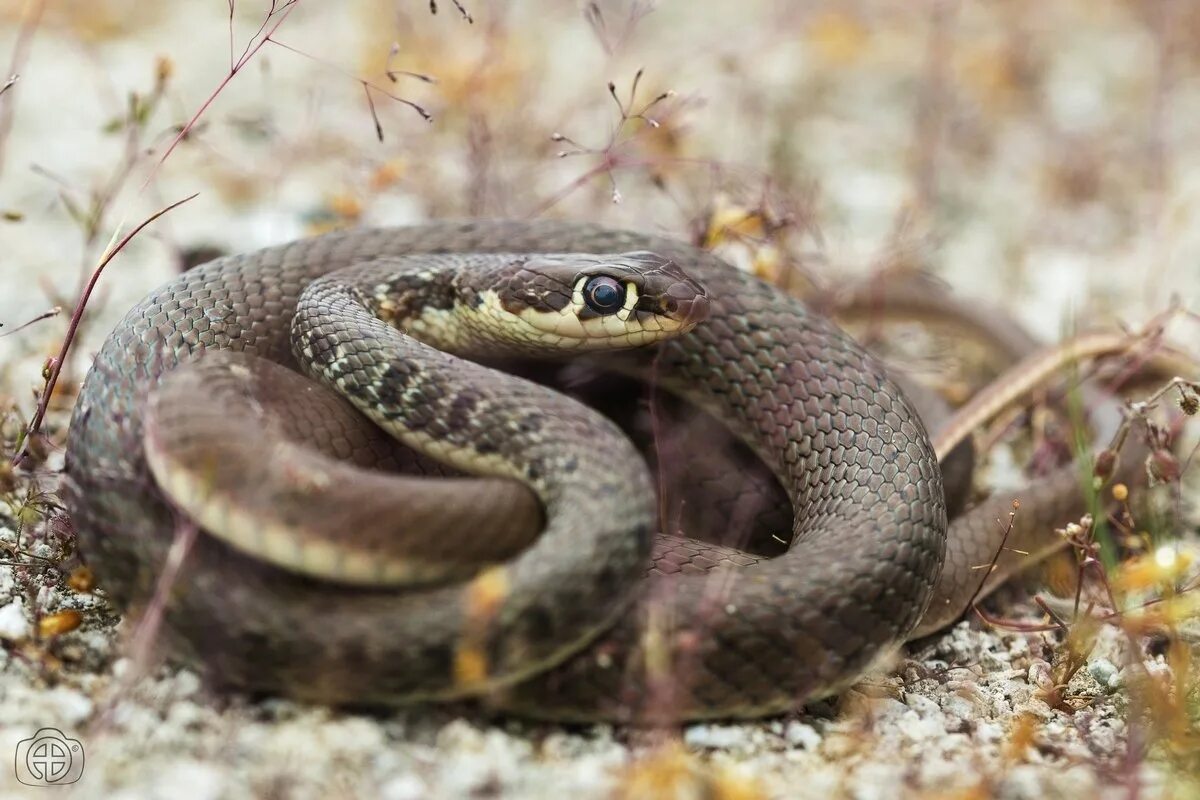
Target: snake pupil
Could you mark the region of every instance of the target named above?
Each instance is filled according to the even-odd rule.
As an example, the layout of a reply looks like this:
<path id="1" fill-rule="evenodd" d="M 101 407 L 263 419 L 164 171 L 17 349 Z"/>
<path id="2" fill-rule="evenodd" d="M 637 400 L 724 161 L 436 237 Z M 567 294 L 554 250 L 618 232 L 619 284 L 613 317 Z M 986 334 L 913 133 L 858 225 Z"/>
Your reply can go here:
<path id="1" fill-rule="evenodd" d="M 589 279 L 584 287 L 584 299 L 590 309 L 600 314 L 611 314 L 624 307 L 626 291 L 623 285 L 614 278 L 607 276 L 596 276 Z"/>

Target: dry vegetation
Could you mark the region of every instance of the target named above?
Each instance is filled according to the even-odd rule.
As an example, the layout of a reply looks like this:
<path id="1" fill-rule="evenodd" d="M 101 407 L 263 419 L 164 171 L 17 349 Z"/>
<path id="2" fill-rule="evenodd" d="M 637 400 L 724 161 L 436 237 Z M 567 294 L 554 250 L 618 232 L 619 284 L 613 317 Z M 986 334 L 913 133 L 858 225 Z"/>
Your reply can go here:
<path id="1" fill-rule="evenodd" d="M 13 55 L 0 92 L 0 280 L 0 609 L 17 607 L 29 624 L 0 615 L 0 691 L 52 717 L 33 697 L 67 688 L 90 699 L 73 723 L 103 746 L 93 768 L 111 784 L 149 785 L 129 764 L 163 747 L 119 744 L 146 707 L 168 721 L 183 678 L 161 671 L 149 700 L 129 678 L 129 642 L 76 554 L 54 490 L 69 409 L 91 350 L 123 310 L 161 279 L 215 251 L 243 250 L 336 227 L 454 216 L 558 216 L 668 231 L 720 252 L 766 279 L 830 305 L 847 283 L 926 270 L 1004 310 L 1049 341 L 1083 328 L 1145 323 L 1193 357 L 1200 324 L 1200 130 L 1200 6 L 1183 0 L 1151 0 L 770 2 L 391 2 L 328 4 L 303 1 L 187 5 L 32 0 L 0 4 L 0 45 Z M 1088 789 L 1115 797 L 1200 797 L 1200 593 L 1197 589 L 1195 423 L 1200 387 L 1186 379 L 1138 386 L 1126 423 L 1091 471 L 1107 478 L 1112 454 L 1134 441 L 1156 491 L 1106 487 L 1093 514 L 1062 530 L 1070 557 L 1047 568 L 1052 593 L 1023 605 L 989 604 L 965 627 L 916 651 L 889 676 L 865 682 L 835 706 L 749 729 L 700 726 L 685 732 L 562 734 L 537 727 L 505 729 L 507 757 L 550 759 L 604 764 L 593 780 L 558 778 L 560 789 L 623 796 L 789 797 L 807 775 L 817 796 L 957 798 L 1026 797 Z M 296 758 L 276 736 L 303 713 L 209 699 L 194 713 L 196 741 L 265 722 L 249 750 L 269 763 L 253 776 L 252 793 L 284 797 L 363 791 L 364 760 L 410 739 L 433 754 L 413 756 L 418 783 L 390 782 L 395 798 L 456 786 L 420 765 L 442 753 L 489 753 L 501 731 L 449 722 L 426 742 L 411 718 L 302 717 L 313 731 L 336 739 L 340 725 L 372 743 L 349 755 L 353 778 L 332 759 L 320 774 L 288 774 Z M 1034 433 L 1003 450 L 1034 466 L 1048 451 L 1083 452 L 1070 410 L 1075 393 L 1058 386 L 1021 418 Z M 908 363 L 932 374 L 946 394 L 964 399 L 978 379 L 960 345 L 936 345 Z M 1166 351 L 1158 345 L 1086 371 L 1105 385 L 1121 385 Z M 548 785 L 493 769 L 472 791 L 481 796 L 527 793 Z M 239 760 L 217 745 L 195 744 L 196 761 Z M 929 719 L 954 720 L 925 740 L 908 730 Z M 1010 417 L 989 428 L 988 442 L 1015 428 Z M 990 689 L 999 672 L 1025 689 Z M 952 774 L 926 768 L 939 759 L 955 765 Z"/>

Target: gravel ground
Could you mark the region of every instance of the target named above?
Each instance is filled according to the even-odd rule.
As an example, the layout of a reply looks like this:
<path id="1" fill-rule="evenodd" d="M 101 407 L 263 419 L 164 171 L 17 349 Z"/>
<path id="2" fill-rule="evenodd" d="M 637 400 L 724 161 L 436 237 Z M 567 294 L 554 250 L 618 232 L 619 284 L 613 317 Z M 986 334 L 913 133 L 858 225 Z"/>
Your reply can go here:
<path id="1" fill-rule="evenodd" d="M 963 623 L 832 702 L 793 717 L 745 725 L 696 725 L 671 733 L 490 722 L 470 709 L 437 709 L 373 716 L 209 694 L 194 676 L 140 658 L 133 622 L 117 618 L 65 554 L 70 536 L 42 506 L 18 501 L 32 486 L 50 491 L 74 388 L 99 340 L 128 306 L 204 248 L 246 250 L 338 226 L 473 215 L 558 215 L 696 236 L 730 223 L 753 241 L 726 245 L 730 257 L 771 277 L 785 272 L 825 289 L 882 268 L 924 266 L 961 292 L 1006 310 L 1049 342 L 1078 327 L 1145 320 L 1175 298 L 1200 310 L 1200 226 L 1192 224 L 1200 188 L 1200 10 L 1184 0 L 1060 0 L 1054 4 L 925 2 L 658 2 L 559 2 L 467 2 L 471 25 L 446 1 L 432 17 L 425 2 L 290 3 L 267 20 L 272 41 L 253 47 L 268 4 L 237 2 L 230 27 L 223 4 L 66 0 L 0 4 L 0 54 L 11 52 L 19 81 L 0 97 L 0 320 L 7 332 L 56 304 L 68 307 L 110 240 L 168 202 L 200 194 L 141 233 L 104 274 L 48 418 L 48 468 L 6 495 L 0 538 L 0 758 L 40 727 L 59 727 L 87 751 L 78 797 L 573 797 L 873 798 L 1198 797 L 1194 675 L 1181 674 L 1169 651 L 1105 626 L 1054 709 L 1046 701 L 1065 651 L 1060 635 L 996 632 Z M 0 396 L 11 413 L 0 424 L 4 439 L 31 414 L 44 360 L 56 351 L 66 326 L 60 317 L 0 339 Z M 250 44 L 245 63 L 171 154 L 170 143 Z M 1147 681 L 1193 712 L 1170 731 Z M 45 797 L 1 768 L 0 795 Z M 648 128 L 635 114 L 666 89 L 675 92 L 645 112 L 661 125 Z M 1004 615 L 1037 617 L 1035 608 L 1000 599 Z M 605 84 L 611 79 L 630 119 L 623 127 Z M 401 75 L 390 81 L 386 69 L 429 73 L 436 85 Z M 1182 323 L 1173 334 L 1194 343 L 1197 328 Z M 388 94 L 422 104 L 433 123 Z M 627 101 L 638 68 L 645 68 L 634 102 Z"/>
<path id="2" fill-rule="evenodd" d="M 679 736 L 598 726 L 569 730 L 514 721 L 487 722 L 467 709 L 428 709 L 378 716 L 338 712 L 277 700 L 257 701 L 209 694 L 192 673 L 164 667 L 145 669 L 123 654 L 124 626 L 94 594 L 77 592 L 46 576 L 33 601 L 45 614 L 76 608 L 87 622 L 46 648 L 34 643 L 25 580 L 0 567 L 0 638 L 11 646 L 0 653 L 0 752 L 10 752 L 36 729 L 52 726 L 81 741 L 87 761 L 76 795 L 126 798 L 187 796 L 197 798 L 375 796 L 392 799 L 439 797 L 642 797 L 799 798 L 990 797 L 1013 798 L 1129 797 L 1125 783 L 1136 779 L 1144 796 L 1158 797 L 1165 782 L 1184 798 L 1189 785 L 1155 764 L 1126 764 L 1128 647 L 1117 628 L 1103 628 L 1085 666 L 1073 676 L 1066 690 L 1071 704 L 1052 709 L 1043 698 L 1061 642 L 1057 634 L 1017 635 L 980 631 L 965 623 L 920 646 L 886 672 L 869 677 L 840 698 L 791 717 L 750 724 L 701 724 L 685 727 Z M 1169 668 L 1158 655 L 1136 668 L 1163 675 Z M 5 531 L 0 542 L 13 544 L 14 534 Z"/>

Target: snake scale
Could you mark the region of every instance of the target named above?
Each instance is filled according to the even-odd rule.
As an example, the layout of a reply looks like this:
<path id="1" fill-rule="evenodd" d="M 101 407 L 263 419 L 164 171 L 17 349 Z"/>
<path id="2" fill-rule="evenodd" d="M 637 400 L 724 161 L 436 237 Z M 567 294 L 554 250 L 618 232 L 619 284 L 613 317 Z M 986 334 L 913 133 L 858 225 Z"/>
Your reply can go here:
<path id="1" fill-rule="evenodd" d="M 958 616 L 977 579 L 970 567 L 996 545 L 990 512 L 961 527 L 945 572 L 947 517 L 938 464 L 921 420 L 881 366 L 830 322 L 794 299 L 710 254 L 668 238 L 567 222 L 466 221 L 338 232 L 208 263 L 174 279 L 133 308 L 103 346 L 82 388 L 70 429 L 64 495 L 84 554 L 119 607 L 138 608 L 150 597 L 182 519 L 213 525 L 155 480 L 148 454 L 210 439 L 223 455 L 196 470 L 214 491 L 271 478 L 310 457 L 341 461 L 301 488 L 340 505 L 340 516 L 311 511 L 311 526 L 361 548 L 356 565 L 370 574 L 386 531 L 421 530 L 428 509 L 463 516 L 454 525 L 465 532 L 515 516 L 514 537 L 542 512 L 547 529 L 532 543 L 498 537 L 476 562 L 469 553 L 447 573 L 425 571 L 418 555 L 410 578 L 429 585 L 393 589 L 328 581 L 278 566 L 210 536 L 199 535 L 168 597 L 163 633 L 171 650 L 220 684 L 332 703 L 389 704 L 481 694 L 497 706 L 536 716 L 579 721 L 751 717 L 780 712 L 839 690 L 913 634 L 932 602 L 925 632 Z M 385 325 L 374 318 L 342 320 L 346 289 L 320 294 L 310 317 L 337 345 L 328 353 L 294 326 L 298 301 L 330 272 L 360 267 L 385 284 L 392 262 L 416 260 L 450 276 L 488 254 L 573 254 L 650 254 L 668 264 L 674 286 L 703 287 L 705 319 L 649 345 L 654 382 L 718 419 L 771 469 L 793 507 L 792 547 L 778 558 L 761 559 L 675 536 L 654 536 L 654 486 L 632 447 L 620 439 L 579 439 L 596 421 L 550 391 L 519 383 L 520 405 L 492 397 L 495 372 L 437 355 L 438 371 L 406 374 L 404 348 L 423 347 L 388 327 L 399 354 L 375 342 Z M 355 423 L 340 400 L 315 392 L 305 372 L 342 387 L 361 411 L 382 400 L 409 424 L 415 414 L 433 447 L 459 429 L 510 431 L 488 448 L 494 470 L 460 458 L 452 467 L 497 478 L 384 478 L 366 467 L 398 464 L 437 474 L 427 458 L 390 452 L 370 423 Z M 262 548 L 296 519 L 279 497 L 242 511 L 264 530 Z M 1046 510 L 1023 520 L 1037 526 L 1069 509 L 1047 485 Z M 514 452 L 540 470 L 503 473 Z M 322 439 L 315 457 L 281 439 Z M 552 405 L 521 422 L 511 416 L 544 401 Z M 447 306 L 445 297 L 404 298 L 399 301 Z M 433 411 L 459 415 L 458 425 L 433 420 Z M 433 489 L 387 481 L 432 480 Z M 379 318 L 399 313 L 390 306 L 372 309 Z M 211 362 L 211 372 L 176 367 Z M 264 403 L 280 421 L 263 423 Z M 442 545 L 450 560 L 464 547 Z"/>

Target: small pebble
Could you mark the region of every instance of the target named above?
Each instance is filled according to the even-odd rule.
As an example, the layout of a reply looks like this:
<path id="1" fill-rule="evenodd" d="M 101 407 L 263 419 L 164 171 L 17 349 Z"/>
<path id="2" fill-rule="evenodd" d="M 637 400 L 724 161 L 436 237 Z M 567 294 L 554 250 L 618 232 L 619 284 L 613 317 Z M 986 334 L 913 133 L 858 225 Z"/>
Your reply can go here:
<path id="1" fill-rule="evenodd" d="M 913 710 L 922 716 L 937 714 L 940 710 L 937 702 L 923 695 L 911 692 L 905 696 L 905 703 Z"/>
<path id="2" fill-rule="evenodd" d="M 942 706 L 945 712 L 950 716 L 965 720 L 967 719 L 974 720 L 979 716 L 980 710 L 976 704 L 967 698 L 957 694 L 951 694 L 945 697 Z"/>
<path id="3" fill-rule="evenodd" d="M 424 781 L 412 774 L 404 774 L 389 780 L 380 787 L 380 797 L 384 800 L 421 800 L 429 795 L 429 790 Z"/>
<path id="4" fill-rule="evenodd" d="M 821 744 L 821 736 L 812 726 L 798 721 L 791 721 L 786 726 L 784 736 L 790 744 L 801 747 L 807 750 L 814 750 Z"/>
<path id="5" fill-rule="evenodd" d="M 13 600 L 12 602 L 0 608 L 0 638 L 12 641 L 18 641 L 28 638 L 31 633 L 31 627 L 25 612 L 23 603 L 19 600 Z"/>
<path id="6" fill-rule="evenodd" d="M 687 729 L 684 736 L 685 745 L 693 748 L 726 749 L 746 743 L 746 733 L 741 727 L 710 725 L 693 725 Z"/>
<path id="7" fill-rule="evenodd" d="M 1095 658 L 1088 664 L 1088 672 L 1102 688 L 1110 692 L 1116 690 L 1120 684 L 1120 677 L 1119 670 L 1112 662 L 1105 658 Z"/>

